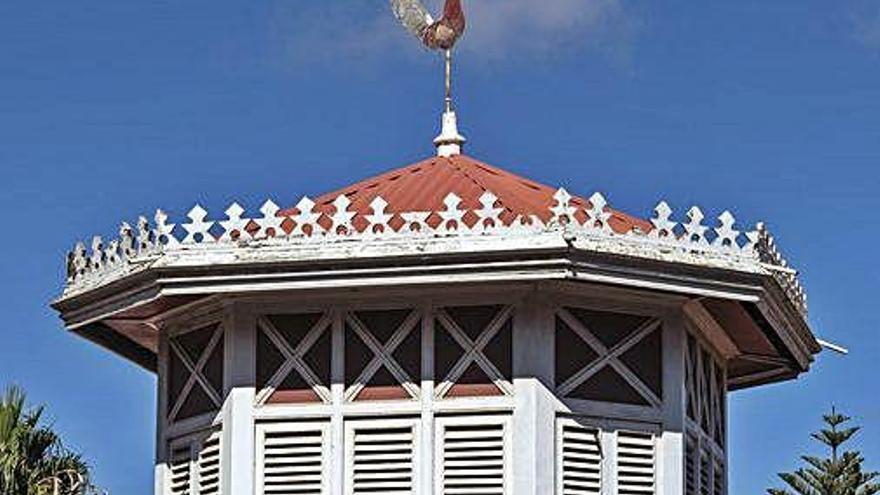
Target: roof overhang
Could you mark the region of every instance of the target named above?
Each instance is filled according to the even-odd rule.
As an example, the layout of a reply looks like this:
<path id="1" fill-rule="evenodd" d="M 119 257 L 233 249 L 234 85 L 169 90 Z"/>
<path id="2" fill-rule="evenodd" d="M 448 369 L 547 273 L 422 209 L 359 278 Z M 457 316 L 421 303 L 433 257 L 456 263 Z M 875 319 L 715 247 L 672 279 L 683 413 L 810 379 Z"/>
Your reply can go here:
<path id="1" fill-rule="evenodd" d="M 536 284 L 552 289 L 563 286 L 607 286 L 680 297 L 686 312 L 697 324 L 721 330 L 715 333 L 731 348 L 731 387 L 740 388 L 792 378 L 807 370 L 819 347 L 803 316 L 773 272 L 743 258 L 700 258 L 692 251 L 647 249 L 649 256 L 639 256 L 635 247 L 609 236 L 604 244 L 597 238 L 579 237 L 570 230 L 562 229 L 524 235 L 483 235 L 464 239 L 457 236 L 375 240 L 368 242 L 345 240 L 306 243 L 294 249 L 284 242 L 271 241 L 194 247 L 166 251 L 137 266 L 130 265 L 113 276 L 80 290 L 70 291 L 53 304 L 71 330 L 148 369 L 154 370 L 159 321 L 208 300 L 271 293 L 336 292 L 414 287 L 443 287 L 469 285 Z"/>

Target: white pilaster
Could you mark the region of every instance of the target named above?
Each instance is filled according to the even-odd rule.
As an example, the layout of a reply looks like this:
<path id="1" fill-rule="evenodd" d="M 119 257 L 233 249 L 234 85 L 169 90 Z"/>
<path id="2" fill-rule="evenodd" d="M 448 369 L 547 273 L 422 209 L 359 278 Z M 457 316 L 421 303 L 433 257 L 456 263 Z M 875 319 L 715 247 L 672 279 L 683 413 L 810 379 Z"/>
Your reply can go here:
<path id="1" fill-rule="evenodd" d="M 255 445 L 255 431 L 254 416 L 256 369 L 256 332 L 255 317 L 241 307 L 233 304 L 226 307 L 224 316 L 225 346 L 224 388 L 226 393 L 223 409 L 223 432 L 221 444 L 222 454 L 221 464 L 222 470 L 221 487 L 224 495 L 250 494 L 254 491 Z"/>
<path id="2" fill-rule="evenodd" d="M 167 422 L 167 367 L 168 345 L 167 337 L 160 329 L 157 357 L 157 417 L 154 491 L 155 495 L 165 495 L 166 491 L 165 485 L 168 478 L 167 451 L 168 443 L 166 436 Z"/>
<path id="3" fill-rule="evenodd" d="M 663 431 L 659 442 L 658 495 L 680 495 L 684 493 L 684 470 L 686 389 L 685 380 L 686 325 L 681 312 L 664 317 L 663 342 L 663 377 L 664 391 L 663 414 Z"/>
<path id="4" fill-rule="evenodd" d="M 515 409 L 513 417 L 513 492 L 517 495 L 543 495 L 554 493 L 555 465 L 555 402 L 553 396 L 555 342 L 553 316 L 549 303 L 537 297 L 530 297 L 517 309 L 513 325 L 513 367 L 515 398 Z"/>
<path id="5" fill-rule="evenodd" d="M 423 311 L 421 330 L 422 339 L 421 380 L 421 418 L 422 422 L 420 447 L 420 455 L 422 459 L 419 488 L 419 494 L 424 495 L 432 495 L 434 491 L 434 458 L 436 437 L 434 415 L 434 325 L 433 309 L 427 306 Z"/>
<path id="6" fill-rule="evenodd" d="M 333 324 L 331 332 L 332 349 L 331 354 L 331 386 L 332 406 L 331 429 L 331 495 L 344 495 L 345 491 L 344 483 L 345 475 L 345 433 L 343 407 L 345 400 L 345 362 L 344 358 L 345 330 L 342 312 L 336 311 L 333 317 Z"/>

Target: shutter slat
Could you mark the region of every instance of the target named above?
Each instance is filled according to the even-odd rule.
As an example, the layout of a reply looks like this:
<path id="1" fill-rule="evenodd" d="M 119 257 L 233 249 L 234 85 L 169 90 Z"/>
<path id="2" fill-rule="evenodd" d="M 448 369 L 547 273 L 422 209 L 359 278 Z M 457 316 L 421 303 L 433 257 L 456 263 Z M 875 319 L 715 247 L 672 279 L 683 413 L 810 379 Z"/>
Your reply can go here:
<path id="1" fill-rule="evenodd" d="M 442 444 L 442 470 L 440 485 L 442 495 L 504 495 L 508 494 L 506 473 L 508 462 L 506 448 L 508 433 L 506 419 L 491 418 L 477 418 L 449 419 L 440 423 L 439 440 Z"/>
<path id="2" fill-rule="evenodd" d="M 602 453 L 600 437 L 600 433 L 598 429 L 583 426 L 572 421 L 566 421 L 561 430 L 561 437 L 557 441 L 561 442 L 561 483 L 562 495 L 597 495 L 601 493 L 602 485 Z"/>
<path id="3" fill-rule="evenodd" d="M 220 491 L 220 460 L 221 452 L 220 448 L 221 434 L 220 430 L 209 433 L 193 435 L 182 439 L 176 440 L 171 443 L 171 453 L 169 465 L 170 477 L 170 495 L 218 495 Z"/>
<path id="4" fill-rule="evenodd" d="M 322 424 L 281 424 L 261 426 L 261 437 L 257 440 L 262 442 L 262 465 L 260 466 L 261 494 L 268 495 L 325 495 L 324 457 L 326 425 Z"/>
<path id="5" fill-rule="evenodd" d="M 170 469 L 171 475 L 171 480 L 170 493 L 173 495 L 189 495 L 191 492 L 191 448 L 187 444 L 185 447 L 173 449 L 171 455 Z"/>
<path id="6" fill-rule="evenodd" d="M 414 491 L 414 462 L 416 433 L 414 425 L 403 426 L 383 427 L 378 422 L 373 425 L 365 422 L 354 427 L 350 453 L 348 481 L 350 494 L 356 495 L 401 494 L 411 495 Z"/>
<path id="7" fill-rule="evenodd" d="M 641 432 L 617 431 L 617 483 L 619 495 L 655 494 L 655 438 L 653 434 Z"/>

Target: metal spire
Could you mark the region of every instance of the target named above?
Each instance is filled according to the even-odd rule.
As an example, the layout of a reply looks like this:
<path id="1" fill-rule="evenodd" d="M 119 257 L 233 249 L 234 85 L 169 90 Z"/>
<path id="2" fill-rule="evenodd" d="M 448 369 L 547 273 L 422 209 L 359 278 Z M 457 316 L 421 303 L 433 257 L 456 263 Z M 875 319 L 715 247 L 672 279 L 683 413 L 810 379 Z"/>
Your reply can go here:
<path id="1" fill-rule="evenodd" d="M 437 151 L 438 156 L 444 157 L 448 157 L 462 154 L 463 145 L 466 143 L 466 138 L 459 133 L 457 125 L 457 118 L 454 107 L 452 92 L 452 50 L 445 50 L 445 110 L 442 116 L 441 129 L 441 133 L 434 141 Z"/>

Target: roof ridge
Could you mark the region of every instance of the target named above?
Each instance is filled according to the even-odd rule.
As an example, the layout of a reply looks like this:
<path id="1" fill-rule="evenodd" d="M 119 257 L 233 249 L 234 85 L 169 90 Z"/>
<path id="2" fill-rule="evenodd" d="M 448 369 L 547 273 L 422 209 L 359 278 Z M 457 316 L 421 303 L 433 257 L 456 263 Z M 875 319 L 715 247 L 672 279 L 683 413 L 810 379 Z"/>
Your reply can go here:
<path id="1" fill-rule="evenodd" d="M 515 214 L 515 211 L 507 205 L 504 200 L 493 192 L 489 190 L 487 186 L 467 172 L 464 168 L 457 164 L 455 159 L 450 158 L 446 158 L 459 172 L 485 192 L 489 192 L 495 196 L 497 200 L 501 205 L 502 208 L 512 214 Z M 466 155 L 463 156 L 476 163 L 480 163 L 475 159 Z"/>

